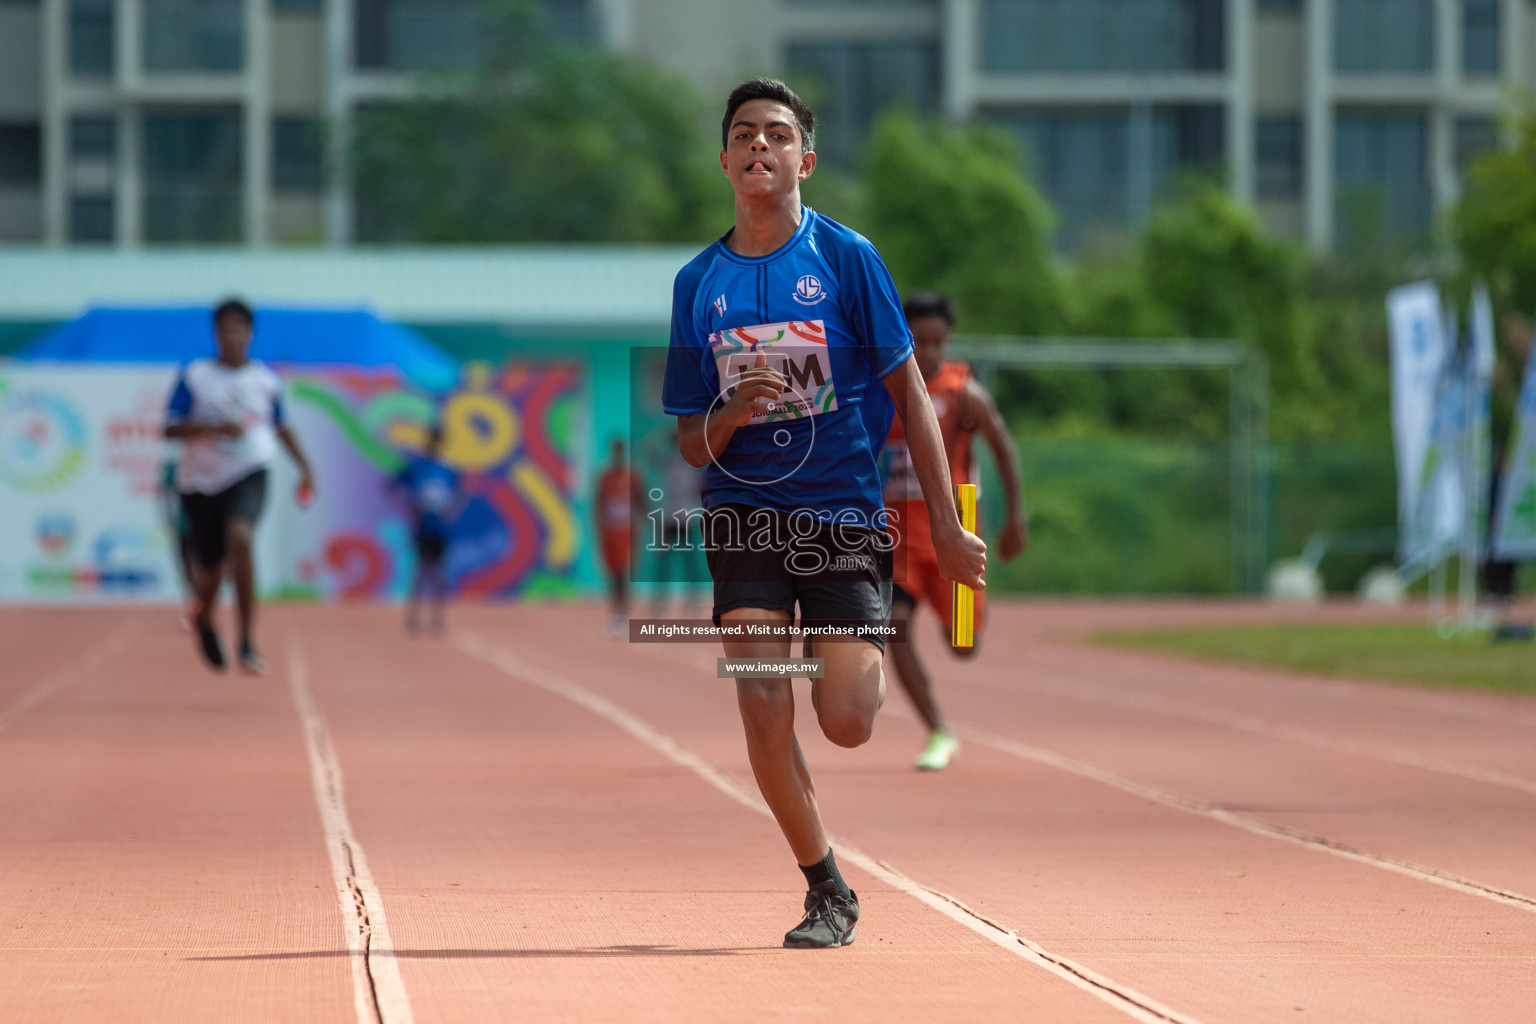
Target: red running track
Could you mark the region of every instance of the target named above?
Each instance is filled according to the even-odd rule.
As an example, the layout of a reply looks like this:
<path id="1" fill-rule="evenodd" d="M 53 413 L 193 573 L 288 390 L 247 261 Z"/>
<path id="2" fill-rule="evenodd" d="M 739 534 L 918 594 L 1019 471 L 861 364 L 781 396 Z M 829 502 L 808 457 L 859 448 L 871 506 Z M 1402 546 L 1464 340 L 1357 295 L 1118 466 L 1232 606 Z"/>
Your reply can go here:
<path id="1" fill-rule="evenodd" d="M 832 952 L 778 949 L 804 887 L 783 842 L 754 797 L 729 683 L 714 678 L 715 647 L 605 641 L 595 606 L 459 608 L 448 639 L 407 639 L 393 609 L 278 607 L 264 619 L 269 678 L 216 677 L 199 668 L 172 611 L 4 609 L 0 624 L 0 1021 L 406 1021 L 1025 1020 L 1054 1022 L 1531 1021 L 1536 1000 L 1536 702 L 1492 694 L 1424 690 L 1212 665 L 1095 647 L 1086 638 L 1097 627 L 1264 619 L 1277 613 L 1252 604 L 996 603 L 979 659 L 950 661 L 929 624 L 918 637 L 967 746 L 948 772 L 923 776 L 909 767 L 923 737 L 895 686 L 871 744 L 850 752 L 822 740 L 803 700 L 800 735 L 863 916 L 855 946 Z M 1333 607 L 1284 615 L 1335 618 L 1369 613 Z"/>

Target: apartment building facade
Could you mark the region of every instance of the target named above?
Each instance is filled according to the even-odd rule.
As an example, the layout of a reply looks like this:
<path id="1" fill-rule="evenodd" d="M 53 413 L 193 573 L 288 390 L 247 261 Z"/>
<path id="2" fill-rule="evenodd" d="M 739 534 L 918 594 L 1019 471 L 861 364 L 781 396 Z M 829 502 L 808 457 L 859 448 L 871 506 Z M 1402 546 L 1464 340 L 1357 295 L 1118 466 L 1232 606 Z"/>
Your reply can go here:
<path id="1" fill-rule="evenodd" d="M 1027 172 L 1058 210 L 1063 248 L 1136 224 L 1185 169 L 1214 170 L 1277 231 L 1326 248 L 1361 221 L 1407 236 L 1427 230 L 1435 209 L 1454 199 L 1467 161 L 1500 143 L 1499 113 L 1516 90 L 1536 87 L 1536 15 L 1532 0 L 538 0 L 557 35 L 647 57 L 717 91 L 750 72 L 780 72 L 815 97 L 823 124 L 819 149 L 830 166 L 852 167 L 874 118 L 893 103 L 959 120 L 977 117 L 999 124 L 1020 139 Z M 324 169 L 339 163 L 357 109 L 411 94 L 433 72 L 461 69 L 477 59 L 481 0 L 0 0 L 0 242 L 132 246 L 150 244 L 347 244 L 358 239 L 347 183 Z"/>

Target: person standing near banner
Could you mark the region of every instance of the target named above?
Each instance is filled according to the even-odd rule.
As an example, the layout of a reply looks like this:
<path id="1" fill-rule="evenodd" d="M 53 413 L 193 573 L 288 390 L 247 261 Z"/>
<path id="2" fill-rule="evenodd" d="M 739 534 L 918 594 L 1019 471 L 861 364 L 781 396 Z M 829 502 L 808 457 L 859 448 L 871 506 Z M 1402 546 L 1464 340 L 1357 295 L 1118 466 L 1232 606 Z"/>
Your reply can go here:
<path id="1" fill-rule="evenodd" d="M 631 564 L 635 523 L 645 505 L 642 483 L 627 463 L 625 442 L 615 437 L 610 446 L 610 459 L 596 485 L 595 514 L 603 564 L 610 581 L 610 614 L 607 626 L 608 636 L 615 637 L 627 635 L 628 603 L 628 580 Z"/>
<path id="2" fill-rule="evenodd" d="M 445 629 L 445 608 L 448 590 L 445 563 L 453 522 L 457 517 L 461 500 L 460 475 L 441 458 L 442 427 L 435 425 L 428 429 L 424 451 L 409 457 L 405 465 L 389 483 L 389 491 L 402 497 L 411 520 L 416 559 L 415 573 L 407 599 L 405 623 L 407 632 L 415 635 L 420 629 L 419 609 L 424 597 L 431 602 L 430 627 L 434 634 L 441 635 Z"/>
<path id="3" fill-rule="evenodd" d="M 966 363 L 944 358 L 957 317 L 950 297 L 934 292 L 913 292 L 902 306 L 913 337 L 914 353 L 939 425 L 953 484 L 974 483 L 972 439 L 978 431 L 989 445 L 1002 481 L 1007 517 L 998 541 L 998 555 L 1007 562 L 1027 549 L 1028 533 L 1016 453 L 1005 423 L 988 391 L 975 379 Z M 943 770 L 960 749 L 959 741 L 950 733 L 933 696 L 930 677 L 913 644 L 909 627 L 919 605 L 926 601 L 944 624 L 946 638 L 952 627 L 953 586 L 939 573 L 927 512 L 906 445 L 904 423 L 894 419 L 885 445 L 885 500 L 895 522 L 897 578 L 893 587 L 892 619 L 908 623 L 906 639 L 894 639 L 887 645 L 899 680 L 929 731 L 929 740 L 914 766 L 925 771 Z M 984 593 L 975 594 L 975 629 L 978 635 L 983 621 Z M 956 656 L 970 658 L 979 648 L 975 646 L 950 648 Z"/>
<path id="4" fill-rule="evenodd" d="M 194 360 L 182 368 L 169 402 L 164 437 L 184 443 L 175 481 L 188 518 L 192 551 L 198 572 L 194 623 L 199 652 L 210 667 L 222 671 L 226 665 L 225 648 L 213 621 L 219 589 L 227 573 L 235 587 L 238 613 L 239 664 L 247 673 L 264 674 L 266 666 L 254 643 L 256 599 L 253 545 L 255 527 L 265 503 L 269 467 L 281 442 L 299 469 L 298 501 L 305 506 L 313 499 L 314 485 L 310 464 L 284 416 L 281 379 L 266 364 L 248 358 L 255 317 L 247 304 L 231 298 L 213 311 L 217 358 Z"/>

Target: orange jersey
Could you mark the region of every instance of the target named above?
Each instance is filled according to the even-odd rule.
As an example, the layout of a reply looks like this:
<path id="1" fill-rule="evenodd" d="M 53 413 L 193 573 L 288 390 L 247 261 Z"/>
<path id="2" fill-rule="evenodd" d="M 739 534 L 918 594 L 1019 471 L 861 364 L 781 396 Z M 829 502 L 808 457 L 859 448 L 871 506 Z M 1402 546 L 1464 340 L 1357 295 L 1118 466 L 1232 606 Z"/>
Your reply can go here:
<path id="1" fill-rule="evenodd" d="M 948 629 L 952 591 L 951 584 L 939 575 L 926 505 L 907 448 L 903 423 L 898 416 L 886 441 L 884 502 L 892 512 L 897 541 L 894 560 L 895 582 L 916 601 L 928 601 Z M 975 430 L 965 425 L 965 391 L 972 376 L 967 362 L 947 360 L 926 384 L 939 426 L 953 485 L 973 482 L 972 436 Z M 976 594 L 976 623 L 979 630 L 984 616 L 983 595 Z"/>
<path id="2" fill-rule="evenodd" d="M 597 487 L 598 520 L 603 530 L 631 530 L 633 515 L 632 500 L 636 485 L 636 479 L 633 473 L 626 468 L 606 470 L 599 479 Z"/>
<path id="3" fill-rule="evenodd" d="M 598 482 L 596 498 L 599 529 L 603 560 L 611 571 L 622 571 L 629 567 L 633 510 L 632 502 L 638 479 L 626 468 L 605 470 Z"/>
<path id="4" fill-rule="evenodd" d="M 964 421 L 965 391 L 971 377 L 969 365 L 962 361 L 946 361 L 926 384 L 928 393 L 938 421 L 953 484 L 972 482 L 973 461 L 971 451 L 972 429 L 967 428 Z M 886 443 L 889 460 L 884 492 L 887 506 L 896 502 L 921 501 L 922 495 L 906 445 L 903 420 L 899 416 L 894 419 Z"/>

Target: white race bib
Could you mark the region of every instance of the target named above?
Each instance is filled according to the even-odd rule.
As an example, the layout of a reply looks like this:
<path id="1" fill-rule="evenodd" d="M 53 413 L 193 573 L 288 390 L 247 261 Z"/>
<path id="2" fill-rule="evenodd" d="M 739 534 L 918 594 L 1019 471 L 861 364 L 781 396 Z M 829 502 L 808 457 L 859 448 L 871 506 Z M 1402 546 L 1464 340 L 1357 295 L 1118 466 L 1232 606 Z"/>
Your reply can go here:
<path id="1" fill-rule="evenodd" d="M 823 321 L 815 320 L 733 328 L 711 334 L 709 339 L 721 384 L 721 401 L 728 399 L 754 367 L 758 353 L 764 355 L 768 368 L 778 371 L 787 379 L 789 386 L 768 412 L 752 415 L 751 424 L 806 418 L 838 409 L 835 385 Z"/>

